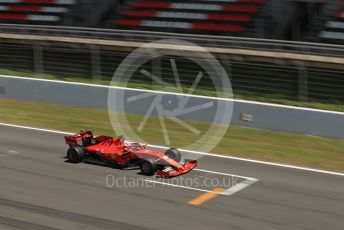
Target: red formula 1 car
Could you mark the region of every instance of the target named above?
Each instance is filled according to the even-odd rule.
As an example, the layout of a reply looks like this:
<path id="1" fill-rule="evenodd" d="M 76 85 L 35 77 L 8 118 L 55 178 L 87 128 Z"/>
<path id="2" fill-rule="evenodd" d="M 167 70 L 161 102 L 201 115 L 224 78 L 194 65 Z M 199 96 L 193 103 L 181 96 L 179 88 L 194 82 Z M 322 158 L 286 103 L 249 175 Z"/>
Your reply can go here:
<path id="1" fill-rule="evenodd" d="M 82 131 L 73 135 L 65 136 L 65 140 L 69 147 L 67 154 L 68 160 L 73 163 L 79 163 L 84 160 L 91 159 L 103 162 L 104 163 L 118 166 L 122 168 L 135 167 L 139 166 L 143 175 L 156 175 L 164 177 L 171 177 L 180 175 L 188 172 L 195 168 L 198 163 L 194 160 L 181 160 L 181 154 L 177 149 L 173 148 L 167 150 L 163 153 L 159 151 L 147 149 L 147 145 L 145 144 L 125 142 L 122 137 L 100 136 L 94 137 L 92 131 Z"/>

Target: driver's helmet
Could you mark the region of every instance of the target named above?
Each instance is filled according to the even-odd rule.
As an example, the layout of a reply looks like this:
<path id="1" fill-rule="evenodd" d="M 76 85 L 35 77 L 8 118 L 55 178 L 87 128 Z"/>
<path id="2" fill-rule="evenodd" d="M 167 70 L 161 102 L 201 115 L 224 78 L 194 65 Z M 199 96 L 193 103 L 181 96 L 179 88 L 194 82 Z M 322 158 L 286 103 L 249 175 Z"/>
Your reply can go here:
<path id="1" fill-rule="evenodd" d="M 94 144 L 96 144 L 96 141 L 94 137 L 93 138 L 93 133 L 90 131 L 84 131 L 80 132 L 80 133 L 82 137 L 82 145 L 86 147 L 86 146 Z"/>

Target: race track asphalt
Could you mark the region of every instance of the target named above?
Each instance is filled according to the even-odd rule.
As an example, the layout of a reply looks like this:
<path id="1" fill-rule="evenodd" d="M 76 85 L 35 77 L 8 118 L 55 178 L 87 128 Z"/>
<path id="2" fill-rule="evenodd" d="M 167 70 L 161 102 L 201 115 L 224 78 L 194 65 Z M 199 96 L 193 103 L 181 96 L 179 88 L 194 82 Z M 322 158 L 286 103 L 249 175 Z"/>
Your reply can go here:
<path id="1" fill-rule="evenodd" d="M 105 183 L 109 178 L 133 180 L 138 178 L 147 179 L 135 170 L 122 170 L 88 163 L 74 164 L 68 163 L 64 157 L 66 150 L 62 134 L 51 133 L 5 126 L 0 126 L 0 229 L 50 230 L 61 229 L 193 229 L 201 230 L 206 229 L 248 229 L 261 230 L 292 229 L 335 230 L 344 229 L 344 177 L 340 176 L 230 159 L 207 156 L 200 159 L 198 169 L 208 170 L 258 179 L 258 181 L 232 195 L 220 195 L 198 206 L 186 203 L 204 192 L 186 188 L 166 186 L 162 184 L 148 183 L 152 186 L 125 187 L 123 183 L 113 186 Z M 210 173 L 203 171 L 194 171 L 182 177 L 187 178 L 198 178 L 202 180 L 208 177 L 216 177 L 221 180 L 228 175 Z M 207 186 L 201 188 L 207 190 L 213 188 Z M 243 178 L 239 177 L 238 184 Z"/>

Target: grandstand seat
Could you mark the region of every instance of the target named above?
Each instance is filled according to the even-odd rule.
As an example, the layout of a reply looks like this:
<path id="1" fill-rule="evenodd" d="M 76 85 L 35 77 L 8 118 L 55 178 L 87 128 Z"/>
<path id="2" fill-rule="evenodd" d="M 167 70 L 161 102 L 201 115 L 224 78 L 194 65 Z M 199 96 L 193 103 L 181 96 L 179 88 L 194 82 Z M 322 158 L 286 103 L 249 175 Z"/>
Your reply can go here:
<path id="1" fill-rule="evenodd" d="M 259 13 L 262 6 L 266 0 L 160 0 L 156 1 L 144 0 L 134 0 L 124 6 L 119 16 L 115 21 L 115 25 L 120 28 L 128 29 L 149 30 L 154 30 L 172 32 L 195 33 L 213 34 L 240 35 L 246 31 L 252 24 L 254 17 Z"/>
<path id="2" fill-rule="evenodd" d="M 62 17 L 68 12 L 70 7 L 76 3 L 76 0 L 0 0 L 0 23 L 19 23 L 42 24 L 61 24 Z"/>
<path id="3" fill-rule="evenodd" d="M 341 6 L 341 8 L 337 11 L 335 13 L 330 19 L 326 21 L 324 29 L 319 33 L 319 37 L 324 41 L 331 43 L 344 44 L 344 0 Z"/>

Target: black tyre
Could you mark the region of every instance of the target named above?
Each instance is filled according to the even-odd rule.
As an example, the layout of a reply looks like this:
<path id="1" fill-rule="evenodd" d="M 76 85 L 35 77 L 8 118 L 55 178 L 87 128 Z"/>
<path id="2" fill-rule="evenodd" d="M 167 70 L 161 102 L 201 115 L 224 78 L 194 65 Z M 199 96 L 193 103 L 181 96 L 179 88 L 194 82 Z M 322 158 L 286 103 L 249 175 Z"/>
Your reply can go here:
<path id="1" fill-rule="evenodd" d="M 170 158 L 177 162 L 180 162 L 181 160 L 181 154 L 179 150 L 178 152 L 178 150 L 174 148 L 169 148 L 171 149 L 167 149 L 164 154 Z"/>
<path id="2" fill-rule="evenodd" d="M 67 150 L 67 156 L 68 160 L 72 163 L 80 163 L 85 157 L 85 150 L 80 146 L 76 146 L 71 148 Z"/>
<path id="3" fill-rule="evenodd" d="M 140 165 L 141 173 L 144 175 L 150 176 L 154 175 L 157 169 L 157 165 L 154 163 L 148 160 L 143 160 Z"/>

